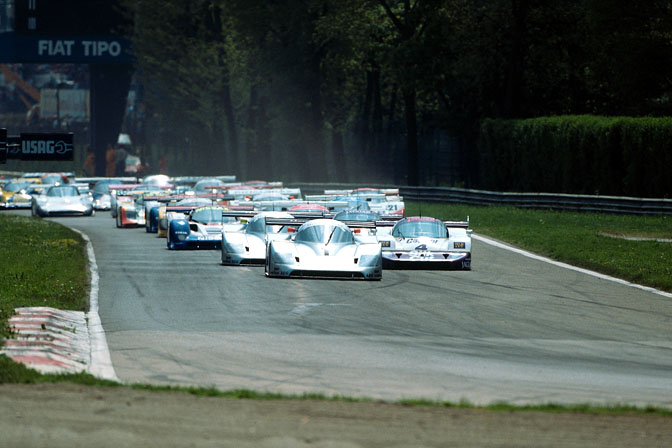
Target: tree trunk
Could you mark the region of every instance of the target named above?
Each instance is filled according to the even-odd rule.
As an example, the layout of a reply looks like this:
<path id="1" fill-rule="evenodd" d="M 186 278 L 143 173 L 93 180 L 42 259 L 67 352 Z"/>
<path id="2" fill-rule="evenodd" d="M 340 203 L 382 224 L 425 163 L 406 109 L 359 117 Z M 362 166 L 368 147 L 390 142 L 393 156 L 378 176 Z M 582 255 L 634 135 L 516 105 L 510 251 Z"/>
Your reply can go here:
<path id="1" fill-rule="evenodd" d="M 228 175 L 228 172 L 236 173 L 240 171 L 238 140 L 238 135 L 235 121 L 235 117 L 231 97 L 230 89 L 228 82 L 223 84 L 221 95 L 227 127 L 227 132 L 229 144 L 227 161 L 229 165 L 226 169 Z"/>
<path id="2" fill-rule="evenodd" d="M 248 110 L 248 117 L 246 127 L 246 171 L 245 176 L 248 180 L 257 177 L 257 171 L 255 168 L 259 162 L 259 157 L 257 145 L 257 125 L 258 103 L 258 86 L 253 84 L 250 88 L 250 96 Z"/>
<path id="3" fill-rule="evenodd" d="M 419 163 L 418 158 L 419 154 L 418 147 L 416 104 L 416 90 L 411 88 L 404 92 L 404 98 L 407 138 L 407 184 L 410 186 L 419 186 Z"/>
<path id="4" fill-rule="evenodd" d="M 341 130 L 333 129 L 332 132 L 332 149 L 335 162 L 337 166 L 343 167 L 344 168 L 338 171 L 345 177 L 334 179 L 339 182 L 348 182 L 347 173 L 351 172 L 350 171 L 349 166 L 346 159 L 343 138 L 343 134 Z M 333 179 L 327 179 L 330 181 Z"/>

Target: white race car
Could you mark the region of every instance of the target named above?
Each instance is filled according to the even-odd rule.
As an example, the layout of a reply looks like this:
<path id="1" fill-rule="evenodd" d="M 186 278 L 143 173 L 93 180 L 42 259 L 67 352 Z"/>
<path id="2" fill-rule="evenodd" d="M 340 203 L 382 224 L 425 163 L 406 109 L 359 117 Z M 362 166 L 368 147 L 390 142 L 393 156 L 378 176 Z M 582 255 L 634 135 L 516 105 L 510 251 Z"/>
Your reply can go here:
<path id="1" fill-rule="evenodd" d="M 362 243 L 356 240 L 352 230 L 345 223 L 332 219 L 317 219 L 304 222 L 290 240 L 269 241 L 265 266 L 265 276 L 270 277 L 300 277 L 375 280 L 382 280 L 382 262 L 381 247 L 379 243 Z M 273 219 L 266 219 L 266 225 L 295 225 L 291 220 Z"/>
<path id="2" fill-rule="evenodd" d="M 239 218 L 250 217 L 244 229 L 232 229 L 225 225 L 222 232 L 222 255 L 221 259 L 223 265 L 263 265 L 266 258 L 267 243 L 274 240 L 289 239 L 293 234 L 294 228 L 290 225 L 270 225 L 266 223 L 267 218 L 278 218 L 293 219 L 292 215 L 285 212 L 250 212 L 246 213 L 236 212 L 223 212 L 224 216 Z"/>
<path id="3" fill-rule="evenodd" d="M 388 269 L 414 269 L 471 270 L 471 232 L 468 221 L 442 221 L 438 219 L 429 217 L 407 217 L 396 222 L 389 233 L 379 233 L 378 239 L 382 247 L 383 255 L 383 268 Z"/>

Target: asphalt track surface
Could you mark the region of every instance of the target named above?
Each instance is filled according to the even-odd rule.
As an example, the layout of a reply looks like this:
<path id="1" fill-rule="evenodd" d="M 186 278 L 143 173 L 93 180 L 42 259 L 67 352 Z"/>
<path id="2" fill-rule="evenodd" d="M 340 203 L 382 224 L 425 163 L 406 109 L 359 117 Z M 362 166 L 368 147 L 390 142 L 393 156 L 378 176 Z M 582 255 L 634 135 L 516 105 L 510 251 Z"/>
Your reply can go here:
<path id="1" fill-rule="evenodd" d="M 100 275 L 99 311 L 117 376 L 126 383 L 213 386 L 223 390 L 242 388 L 283 393 L 311 392 L 392 400 L 411 398 L 457 401 L 464 399 L 480 404 L 504 401 L 516 404 L 549 402 L 672 406 L 672 302 L 670 298 L 538 261 L 474 240 L 471 272 L 385 271 L 381 282 L 277 279 L 264 278 L 263 267 L 222 267 L 219 251 L 168 251 L 164 240 L 141 229 L 117 229 L 108 212 L 98 212 L 94 217 L 52 219 L 87 233 L 93 244 Z"/>

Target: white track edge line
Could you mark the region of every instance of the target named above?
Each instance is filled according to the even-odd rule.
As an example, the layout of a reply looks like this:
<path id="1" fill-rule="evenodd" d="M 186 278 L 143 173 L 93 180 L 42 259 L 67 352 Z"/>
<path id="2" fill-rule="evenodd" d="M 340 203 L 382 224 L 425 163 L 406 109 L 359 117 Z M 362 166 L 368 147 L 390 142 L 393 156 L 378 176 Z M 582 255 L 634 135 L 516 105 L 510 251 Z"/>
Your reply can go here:
<path id="1" fill-rule="evenodd" d="M 672 293 L 665 292 L 654 288 L 637 284 L 621 279 L 578 267 L 569 264 L 556 261 L 546 257 L 540 256 L 524 250 L 512 247 L 486 237 L 480 235 L 472 234 L 472 238 L 490 245 L 510 251 L 533 259 L 551 264 L 563 268 L 572 270 L 606 280 L 660 295 L 668 298 L 672 298 Z"/>
<path id="2" fill-rule="evenodd" d="M 89 311 L 87 314 L 87 322 L 89 331 L 91 348 L 91 361 L 89 370 L 92 375 L 105 379 L 113 381 L 120 382 L 113 367 L 105 334 L 98 311 L 99 275 L 95 255 L 91 241 L 85 233 L 79 230 L 73 228 L 71 229 L 80 234 L 86 243 L 87 253 L 89 265 L 91 284 L 89 303 Z"/>

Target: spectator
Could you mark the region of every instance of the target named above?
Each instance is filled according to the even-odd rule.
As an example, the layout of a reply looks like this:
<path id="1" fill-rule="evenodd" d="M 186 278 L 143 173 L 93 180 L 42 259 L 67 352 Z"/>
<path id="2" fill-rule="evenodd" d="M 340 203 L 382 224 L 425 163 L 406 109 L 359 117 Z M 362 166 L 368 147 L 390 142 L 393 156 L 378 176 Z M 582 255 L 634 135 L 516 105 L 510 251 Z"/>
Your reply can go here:
<path id="1" fill-rule="evenodd" d="M 92 177 L 95 172 L 95 155 L 93 149 L 89 146 L 87 150 L 87 156 L 85 162 L 83 166 L 82 171 L 85 177 Z"/>
<path id="2" fill-rule="evenodd" d="M 167 154 L 165 154 L 160 158 L 159 162 L 159 166 L 160 174 L 162 174 L 166 175 L 167 173 Z"/>
<path id="3" fill-rule="evenodd" d="M 106 151 L 106 177 L 114 177 L 116 169 L 115 150 L 112 144 L 108 143 Z"/>
<path id="4" fill-rule="evenodd" d="M 126 159 L 128 155 L 127 151 L 122 147 L 118 147 L 115 151 L 115 163 L 116 168 L 115 175 L 122 178 L 125 174 L 126 163 Z"/>

